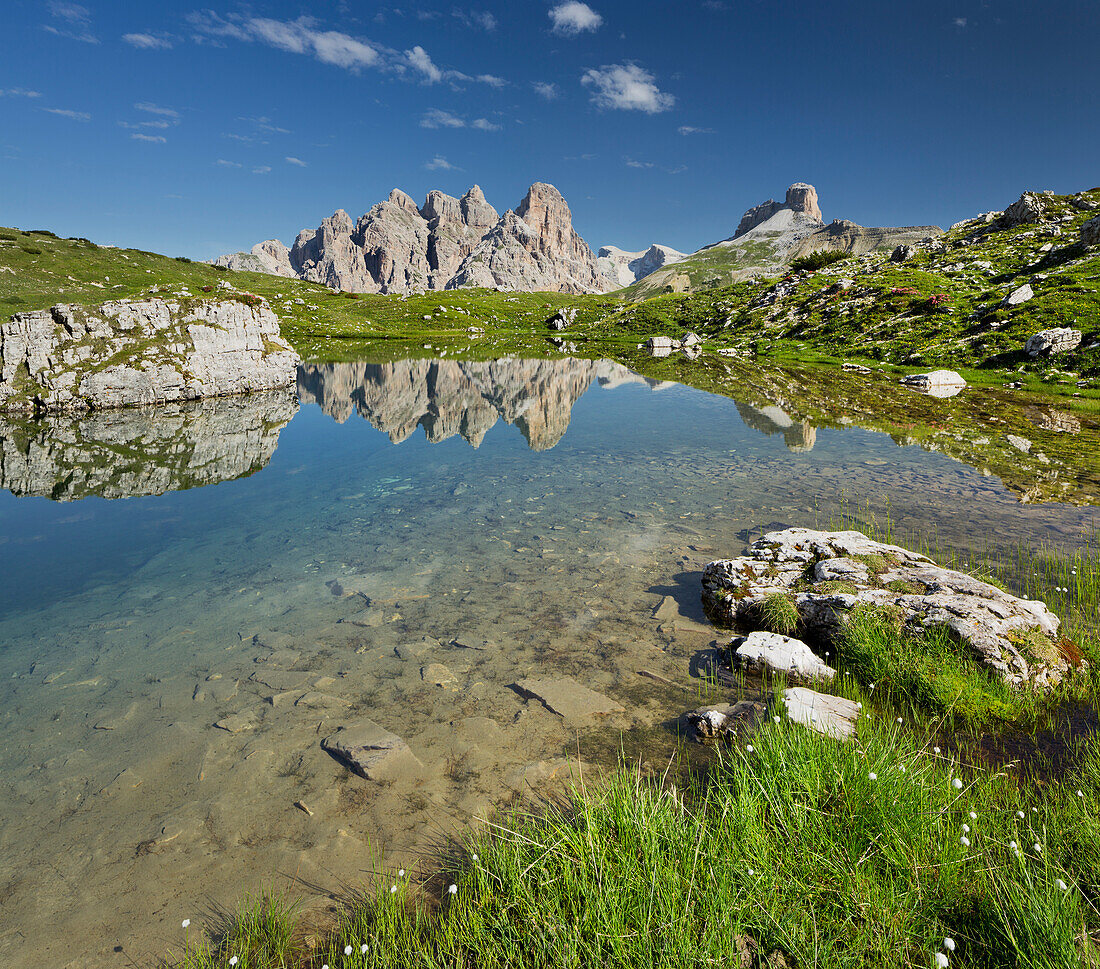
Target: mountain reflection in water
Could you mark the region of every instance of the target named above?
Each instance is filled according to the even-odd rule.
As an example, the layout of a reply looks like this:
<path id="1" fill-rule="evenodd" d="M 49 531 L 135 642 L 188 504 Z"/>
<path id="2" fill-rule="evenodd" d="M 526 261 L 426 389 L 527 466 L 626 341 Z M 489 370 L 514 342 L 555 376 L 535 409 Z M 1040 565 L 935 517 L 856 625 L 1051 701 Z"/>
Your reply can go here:
<path id="1" fill-rule="evenodd" d="M 396 443 L 406 440 L 420 426 L 431 443 L 438 443 L 458 434 L 476 448 L 499 419 L 517 426 L 533 450 L 540 451 L 554 447 L 565 434 L 575 404 L 594 382 L 607 389 L 634 382 L 660 389 L 674 384 L 642 377 L 610 360 L 506 358 L 487 362 L 415 359 L 383 363 L 346 363 L 302 366 L 299 371 L 298 388 L 302 403 L 317 403 L 324 412 L 342 424 L 355 411 Z"/>

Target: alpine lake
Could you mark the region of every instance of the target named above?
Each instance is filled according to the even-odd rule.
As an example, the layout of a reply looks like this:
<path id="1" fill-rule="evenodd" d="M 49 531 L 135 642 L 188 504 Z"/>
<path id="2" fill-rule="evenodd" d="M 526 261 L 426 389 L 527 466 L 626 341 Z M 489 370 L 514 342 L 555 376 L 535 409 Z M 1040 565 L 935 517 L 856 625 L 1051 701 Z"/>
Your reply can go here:
<path id="1" fill-rule="evenodd" d="M 357 348 L 357 361 L 303 365 L 296 389 L 187 405 L 36 420 L 0 419 L 0 963 L 11 968 L 145 965 L 184 943 L 183 919 L 207 920 L 271 885 L 316 901 L 356 887 L 380 866 L 416 868 L 462 831 L 512 802 L 541 798 L 581 772 L 599 773 L 627 757 L 665 766 L 683 741 L 679 724 L 706 689 L 691 671 L 723 635 L 705 621 L 699 577 L 707 561 L 735 555 L 764 532 L 793 525 L 828 527 L 854 508 L 904 534 L 927 536 L 974 568 L 1019 546 L 1080 548 L 1100 527 L 1100 415 L 999 387 L 969 387 L 948 400 L 922 396 L 881 377 L 721 358 L 618 361 L 549 355 L 544 347 L 496 359 L 467 359 L 388 342 Z M 320 746 L 339 728 L 370 720 L 404 740 L 414 756 L 379 781 L 355 775 Z"/>

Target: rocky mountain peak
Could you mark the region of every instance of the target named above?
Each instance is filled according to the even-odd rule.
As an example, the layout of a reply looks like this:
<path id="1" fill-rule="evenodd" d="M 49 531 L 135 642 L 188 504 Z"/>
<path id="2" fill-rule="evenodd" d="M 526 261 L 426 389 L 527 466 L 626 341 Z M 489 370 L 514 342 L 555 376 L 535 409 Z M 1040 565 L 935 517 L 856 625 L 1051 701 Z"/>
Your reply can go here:
<path id="1" fill-rule="evenodd" d="M 355 223 L 344 210 L 339 210 L 314 230 L 303 230 L 288 253 L 274 240 L 246 252 L 220 257 L 220 264 L 294 276 L 350 292 L 401 293 L 466 286 L 491 286 L 523 291 L 602 292 L 613 286 L 600 272 L 592 251 L 573 228 L 569 207 L 554 185 L 534 183 L 515 211 L 509 210 L 502 216 L 487 202 L 481 188 L 475 184 L 459 199 L 438 190 L 428 192 L 422 208 L 406 193 L 397 188 Z"/>
<path id="2" fill-rule="evenodd" d="M 787 210 L 801 214 L 818 223 L 823 222 L 816 189 L 808 183 L 797 182 L 788 187 L 783 204 L 772 199 L 746 210 L 732 238 L 736 239 L 772 218 L 780 211 Z"/>
<path id="3" fill-rule="evenodd" d="M 823 223 L 822 214 L 818 202 L 818 197 L 815 187 L 807 183 L 798 182 L 791 185 L 786 191 L 786 206 L 796 212 L 801 212 Z"/>

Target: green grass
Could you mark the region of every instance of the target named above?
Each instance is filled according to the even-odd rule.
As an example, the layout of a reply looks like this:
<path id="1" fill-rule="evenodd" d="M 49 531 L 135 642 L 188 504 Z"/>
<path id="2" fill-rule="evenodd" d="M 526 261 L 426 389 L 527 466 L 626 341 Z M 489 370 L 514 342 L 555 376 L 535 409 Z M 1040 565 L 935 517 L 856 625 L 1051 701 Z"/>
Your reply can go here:
<path id="1" fill-rule="evenodd" d="M 379 875 L 310 954 L 270 954 L 260 943 L 292 934 L 281 910 L 262 928 L 266 909 L 246 908 L 241 928 L 187 954 L 182 965 L 195 969 L 225 966 L 231 953 L 250 969 L 289 965 L 369 967 L 729 966 L 748 936 L 763 953 L 782 952 L 788 965 L 852 967 L 930 966 L 945 937 L 954 939 L 953 966 L 1059 968 L 1096 964 L 1097 950 L 1089 937 L 1100 925 L 1093 901 L 1100 886 L 1100 821 L 1090 807 L 1100 795 L 1100 755 L 1094 742 L 1082 748 L 1079 766 L 1056 787 L 1041 789 L 1017 782 L 1006 772 L 979 769 L 934 752 L 934 738 L 877 714 L 861 718 L 859 741 L 841 744 L 784 721 L 767 723 L 748 741 L 721 751 L 719 765 L 678 789 L 675 783 L 626 768 L 595 787 L 578 781 L 567 801 L 536 816 L 514 815 L 472 840 L 424 881 Z"/>
<path id="2" fill-rule="evenodd" d="M 776 592 L 767 595 L 757 608 L 761 625 L 768 631 L 782 635 L 791 635 L 797 630 L 800 620 L 797 608 L 790 594 L 782 592 Z"/>

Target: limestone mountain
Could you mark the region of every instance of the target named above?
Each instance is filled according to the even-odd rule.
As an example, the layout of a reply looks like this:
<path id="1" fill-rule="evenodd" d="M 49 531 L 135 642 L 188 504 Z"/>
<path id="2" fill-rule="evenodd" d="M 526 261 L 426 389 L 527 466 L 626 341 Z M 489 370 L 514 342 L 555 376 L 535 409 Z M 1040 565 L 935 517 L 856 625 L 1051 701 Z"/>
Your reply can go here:
<path id="1" fill-rule="evenodd" d="M 825 225 L 815 187 L 801 182 L 789 186 L 783 203 L 771 199 L 746 210 L 733 236 L 721 242 L 707 246 L 643 277 L 630 289 L 633 294 L 642 297 L 662 292 L 687 292 L 727 285 L 756 276 L 776 274 L 797 257 L 821 250 L 836 250 L 855 254 L 892 249 L 899 245 L 910 244 L 942 234 L 942 228 L 935 226 L 868 228 L 842 218 Z"/>
<path id="2" fill-rule="evenodd" d="M 613 246 L 602 247 L 598 250 L 597 261 L 600 270 L 616 289 L 629 286 L 660 268 L 685 258 L 685 254 L 667 246 L 652 244 L 648 249 L 635 252 L 629 252 Z"/>
<path id="3" fill-rule="evenodd" d="M 476 184 L 459 199 L 438 191 L 429 192 L 422 207 L 398 188 L 354 223 L 346 211 L 338 210 L 315 230 L 302 230 L 289 250 L 275 239 L 260 243 L 249 252 L 222 256 L 214 262 L 232 269 L 257 271 L 304 279 L 340 290 L 363 293 L 405 293 L 478 286 L 521 291 L 549 291 L 579 294 L 618 288 L 602 273 L 590 248 L 573 228 L 570 208 L 556 188 L 546 183 L 534 183 L 516 209 L 499 216 Z"/>

